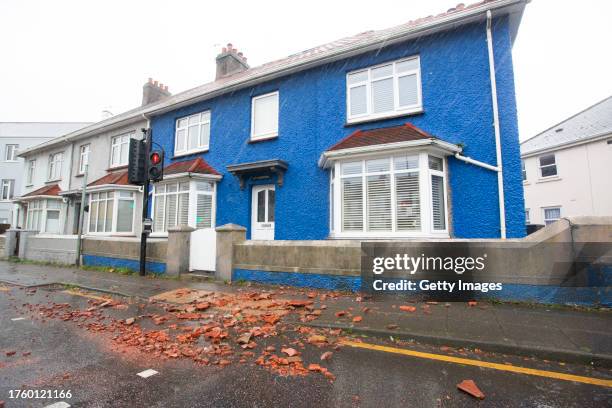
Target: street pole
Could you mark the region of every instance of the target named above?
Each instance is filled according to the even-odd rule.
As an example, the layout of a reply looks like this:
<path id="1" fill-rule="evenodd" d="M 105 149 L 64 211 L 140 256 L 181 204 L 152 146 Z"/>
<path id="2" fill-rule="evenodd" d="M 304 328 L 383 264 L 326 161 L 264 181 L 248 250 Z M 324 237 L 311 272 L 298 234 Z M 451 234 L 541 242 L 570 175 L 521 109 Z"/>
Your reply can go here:
<path id="1" fill-rule="evenodd" d="M 152 144 L 152 134 L 151 129 L 142 129 L 145 139 L 145 149 L 144 172 L 145 175 L 143 189 L 142 212 L 141 240 L 140 247 L 140 263 L 139 276 L 146 276 L 146 249 L 148 232 L 145 228 L 145 221 L 148 217 L 149 183 L 148 164 L 150 151 Z"/>
<path id="2" fill-rule="evenodd" d="M 83 223 L 85 203 L 87 182 L 88 176 L 88 164 L 86 164 L 84 173 L 83 178 L 81 197 L 81 203 L 79 211 L 78 229 L 77 244 L 77 252 L 76 265 L 79 266 L 81 265 L 81 255 L 82 243 Z"/>

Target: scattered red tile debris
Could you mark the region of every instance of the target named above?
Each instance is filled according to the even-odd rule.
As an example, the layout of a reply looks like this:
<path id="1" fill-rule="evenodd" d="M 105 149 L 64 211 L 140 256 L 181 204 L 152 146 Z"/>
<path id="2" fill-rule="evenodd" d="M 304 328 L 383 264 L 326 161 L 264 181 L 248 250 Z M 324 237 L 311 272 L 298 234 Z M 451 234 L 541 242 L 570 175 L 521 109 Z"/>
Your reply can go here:
<path id="1" fill-rule="evenodd" d="M 477 305 L 477 302 L 475 301 L 468 301 L 468 306 L 472 307 Z"/>
<path id="2" fill-rule="evenodd" d="M 415 312 L 416 311 L 416 307 L 407 305 L 402 305 L 398 307 L 400 308 L 399 309 L 403 311 L 411 312 Z"/>
<path id="3" fill-rule="evenodd" d="M 474 397 L 480 399 L 484 399 L 485 397 L 484 393 L 479 389 L 474 381 L 469 379 L 467 380 L 463 380 L 461 383 L 457 384 L 458 389 L 465 392 Z"/>
<path id="4" fill-rule="evenodd" d="M 361 317 L 363 316 L 357 316 L 353 317 L 352 321 L 355 323 L 361 322 L 363 318 Z"/>
<path id="5" fill-rule="evenodd" d="M 8 351 L 4 354 L 6 354 L 6 356 L 12 356 L 16 354 L 16 351 Z"/>
<path id="6" fill-rule="evenodd" d="M 322 354 L 320 358 L 322 361 L 326 360 L 330 360 L 332 358 L 333 352 L 329 351 L 327 351 Z"/>

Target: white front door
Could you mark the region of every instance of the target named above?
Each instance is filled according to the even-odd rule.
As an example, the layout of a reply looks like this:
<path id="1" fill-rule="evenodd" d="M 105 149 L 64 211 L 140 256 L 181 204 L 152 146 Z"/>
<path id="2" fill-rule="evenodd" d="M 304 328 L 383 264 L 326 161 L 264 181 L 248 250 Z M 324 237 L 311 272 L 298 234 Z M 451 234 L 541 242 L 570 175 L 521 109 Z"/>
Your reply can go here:
<path id="1" fill-rule="evenodd" d="M 274 231 L 275 219 L 274 215 L 275 203 L 275 186 L 273 185 L 252 186 L 252 214 L 251 237 L 252 240 L 274 240 Z"/>

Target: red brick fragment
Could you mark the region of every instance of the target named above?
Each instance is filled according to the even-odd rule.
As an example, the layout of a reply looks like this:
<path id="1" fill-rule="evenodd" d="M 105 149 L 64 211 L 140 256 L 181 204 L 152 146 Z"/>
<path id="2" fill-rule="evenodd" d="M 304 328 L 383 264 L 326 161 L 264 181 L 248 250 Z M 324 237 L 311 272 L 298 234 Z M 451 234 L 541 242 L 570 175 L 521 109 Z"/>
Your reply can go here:
<path id="1" fill-rule="evenodd" d="M 484 399 L 485 397 L 484 393 L 477 387 L 476 383 L 472 380 L 463 380 L 461 383 L 457 384 L 458 389 L 465 392 L 474 397 L 480 399 Z"/>

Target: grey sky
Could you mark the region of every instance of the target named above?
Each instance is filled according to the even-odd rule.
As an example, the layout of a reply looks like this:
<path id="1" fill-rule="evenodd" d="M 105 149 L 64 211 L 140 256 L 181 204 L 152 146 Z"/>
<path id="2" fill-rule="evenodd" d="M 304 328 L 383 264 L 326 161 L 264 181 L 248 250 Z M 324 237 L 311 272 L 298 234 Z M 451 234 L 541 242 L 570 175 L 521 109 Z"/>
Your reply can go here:
<path id="1" fill-rule="evenodd" d="M 223 44 L 230 42 L 244 53 L 251 65 L 258 65 L 345 36 L 372 29 L 383 28 L 444 11 L 457 4 L 459 0 L 361 1 L 340 2 L 312 0 L 307 2 L 263 1 L 208 2 L 204 1 L 65 1 L 1 0 L 0 5 L 0 76 L 3 80 L 0 93 L 0 121 L 98 121 L 103 108 L 117 113 L 140 105 L 142 85 L 149 76 L 169 85 L 171 92 L 176 93 L 210 81 L 214 76 L 214 59 Z M 612 94 L 612 56 L 610 52 L 612 3 L 605 0 L 535 0 L 528 5 L 514 49 L 515 72 L 521 139 L 529 137 L 571 114 Z"/>

